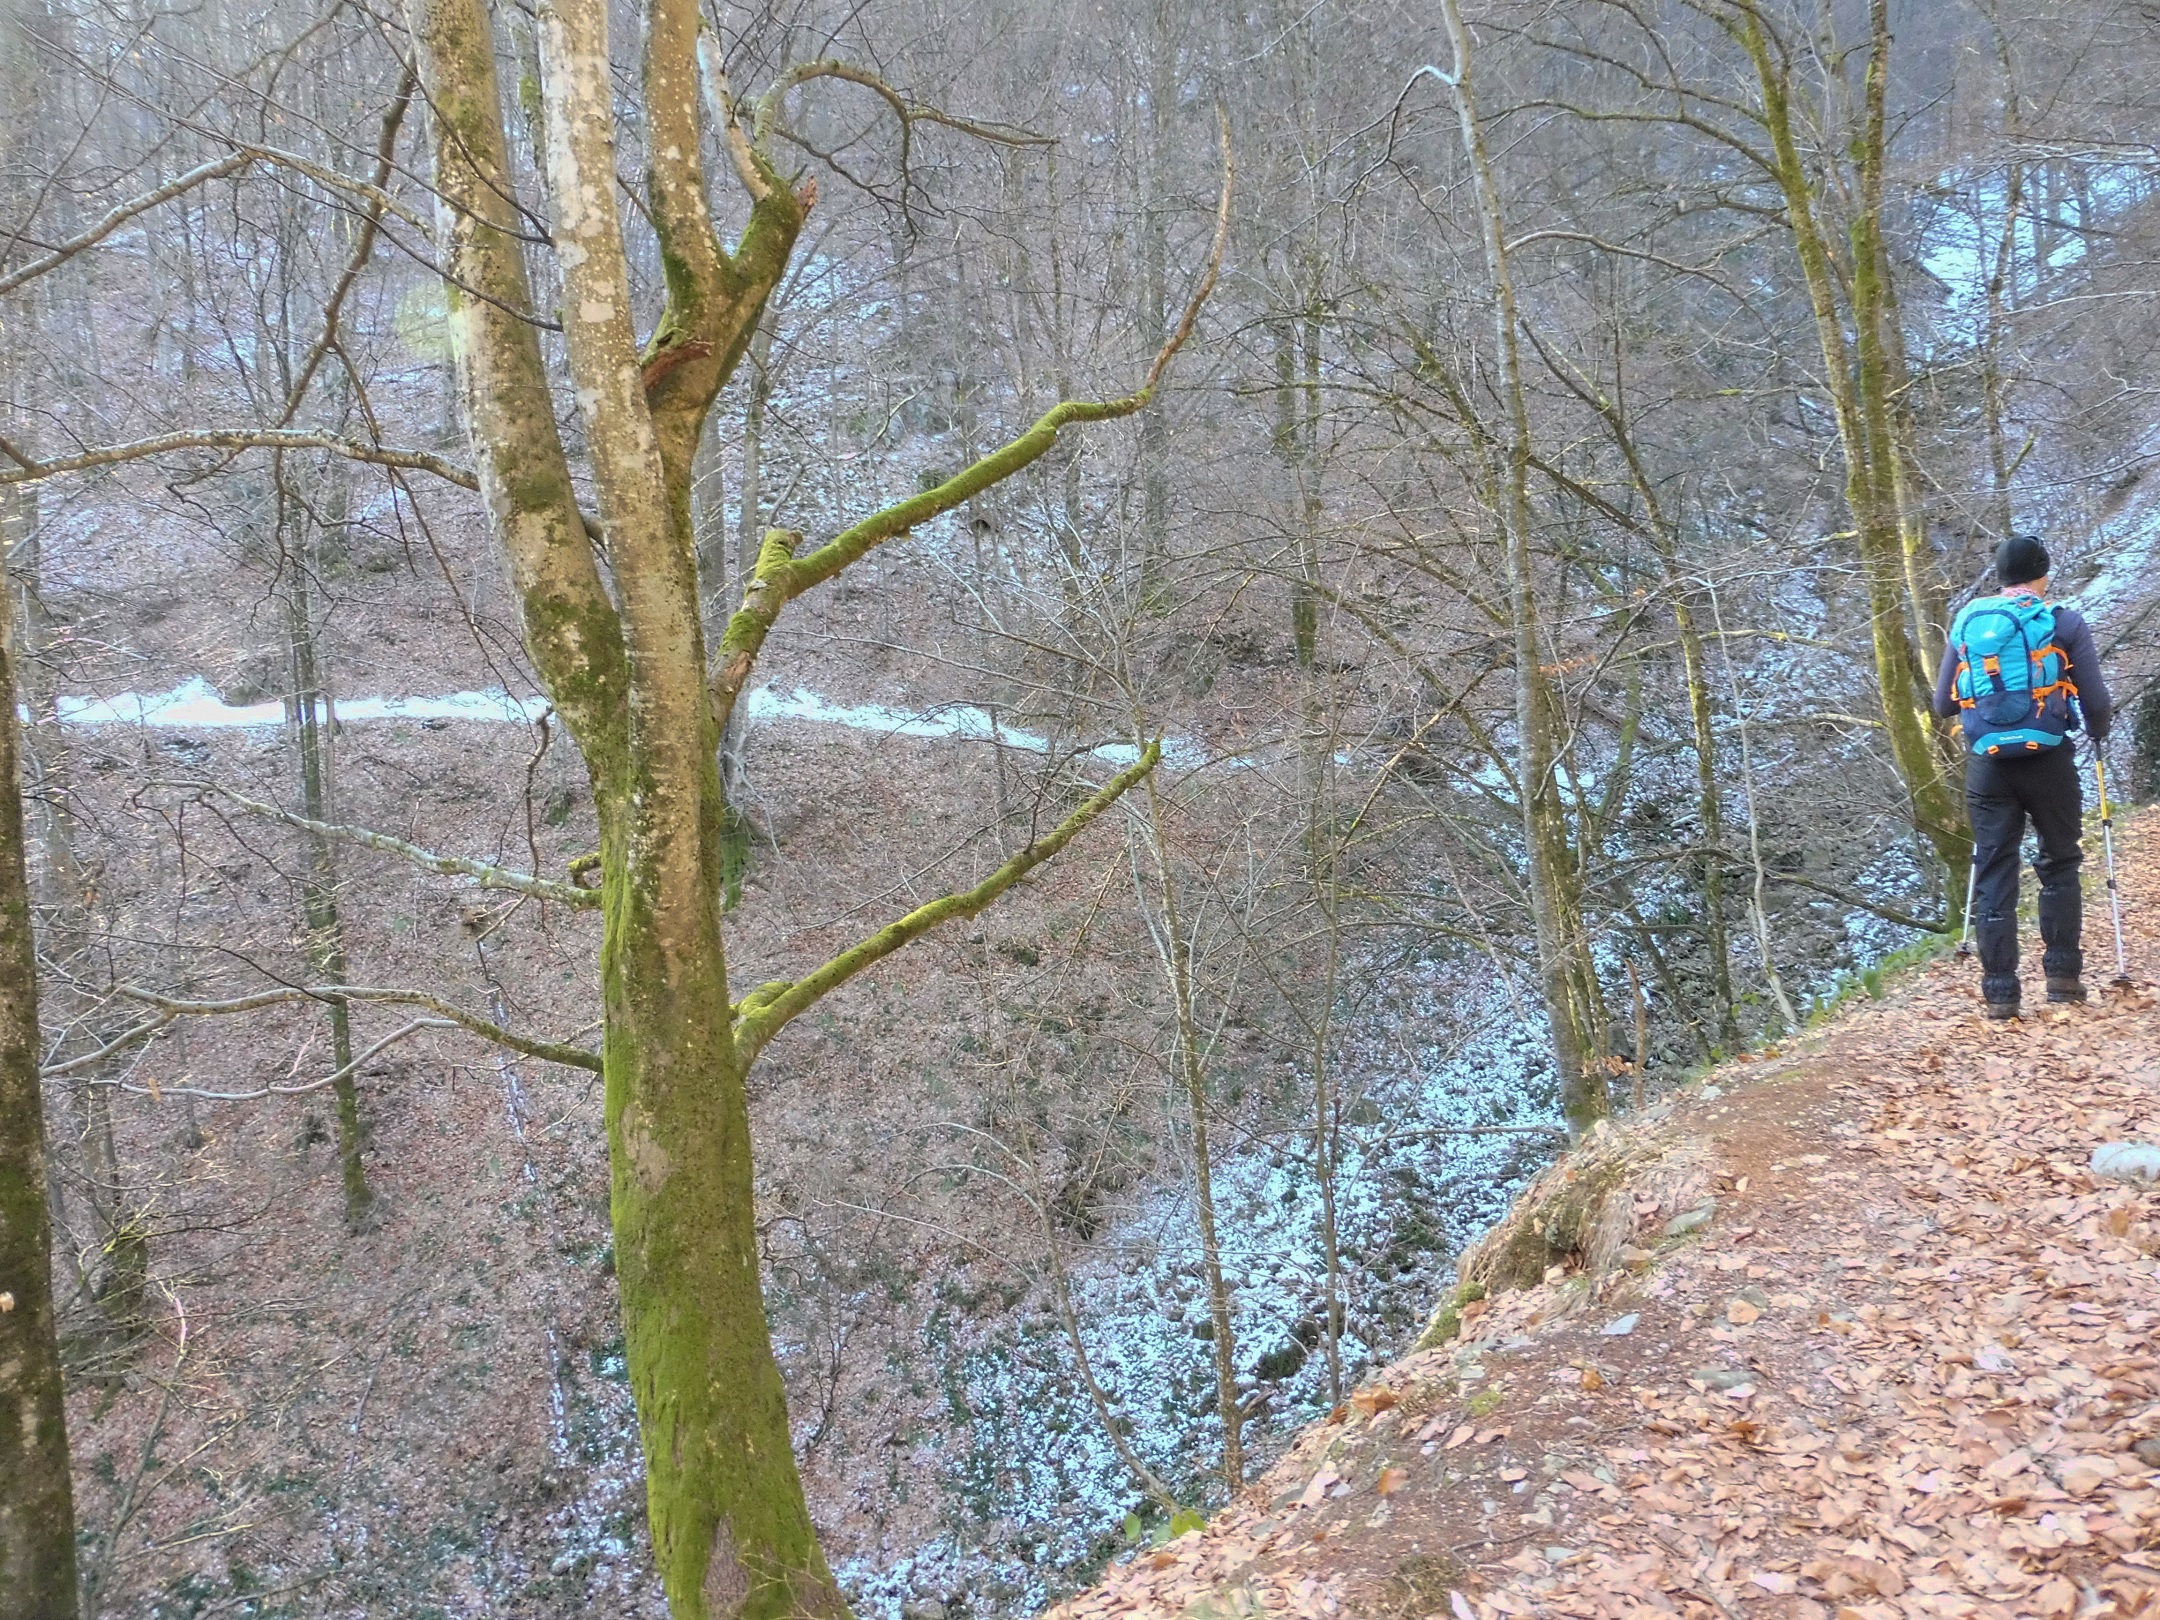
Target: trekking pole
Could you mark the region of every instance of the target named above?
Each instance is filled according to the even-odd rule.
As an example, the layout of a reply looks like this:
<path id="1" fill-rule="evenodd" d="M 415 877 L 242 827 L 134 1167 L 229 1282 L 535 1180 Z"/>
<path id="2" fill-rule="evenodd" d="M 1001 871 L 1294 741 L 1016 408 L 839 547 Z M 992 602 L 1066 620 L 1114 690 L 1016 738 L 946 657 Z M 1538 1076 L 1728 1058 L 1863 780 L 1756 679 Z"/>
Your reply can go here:
<path id="1" fill-rule="evenodd" d="M 2106 792 L 2104 766 L 2100 750 L 2096 745 L 2094 752 L 2094 763 L 2100 810 L 2106 866 L 2106 883 L 2110 900 L 2118 974 L 2113 982 L 2118 987 L 2130 986 L 2123 935 L 2121 905 L 2112 846 L 2112 820 Z"/>
<path id="2" fill-rule="evenodd" d="M 1972 955 L 1972 911 L 1976 890 L 1977 866 L 1977 847 L 1969 855 L 1968 888 L 1962 922 L 1961 937 L 1955 953 L 1960 959 Z"/>

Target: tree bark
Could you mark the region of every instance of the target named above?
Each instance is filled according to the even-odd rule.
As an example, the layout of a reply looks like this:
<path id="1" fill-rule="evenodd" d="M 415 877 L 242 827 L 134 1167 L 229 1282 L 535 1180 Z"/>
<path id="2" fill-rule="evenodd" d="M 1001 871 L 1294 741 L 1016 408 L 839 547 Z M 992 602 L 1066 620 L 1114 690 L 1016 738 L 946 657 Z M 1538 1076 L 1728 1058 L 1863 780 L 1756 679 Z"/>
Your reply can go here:
<path id="1" fill-rule="evenodd" d="M 533 326 L 489 20 L 482 0 L 410 0 L 411 31 L 434 130 L 439 252 L 451 280 L 451 320 L 477 480 L 521 603 L 527 653 L 585 758 L 600 828 L 602 1051 L 616 1273 L 645 1463 L 649 1528 L 657 1566 L 676 1620 L 836 1617 L 845 1611 L 806 1509 L 762 1299 L 747 1081 L 760 1052 L 787 1022 L 834 988 L 946 921 L 975 915 L 1058 851 L 1157 764 L 1156 746 L 974 888 L 920 907 L 798 980 L 773 981 L 732 999 L 722 932 L 727 804 L 717 756 L 767 637 L 790 601 L 1040 460 L 1065 426 L 1131 415 L 1147 406 L 1216 276 L 1228 223 L 1228 173 L 1218 212 L 1214 265 L 1138 391 L 1115 401 L 1063 401 L 1022 434 L 932 489 L 877 512 L 802 556 L 800 534 L 767 532 L 710 661 L 700 606 L 690 481 L 711 405 L 740 362 L 816 197 L 789 189 L 768 153 L 790 94 L 816 79 L 879 82 L 831 59 L 794 65 L 752 106 L 735 103 L 715 46 L 704 59 L 693 0 L 645 0 L 643 82 L 649 218 L 657 238 L 667 298 L 649 342 L 637 344 L 617 193 L 614 100 L 605 0 L 548 0 L 539 11 L 539 89 L 564 340 L 610 577 L 604 585 L 578 504 Z M 717 133 L 751 206 L 733 249 L 719 243 L 707 206 L 699 108 L 709 94 Z"/>
<path id="2" fill-rule="evenodd" d="M 78 857 L 80 842 L 71 800 L 72 754 L 58 720 L 55 636 L 42 589 L 42 522 L 38 490 L 34 487 L 0 491 L 0 552 L 21 602 L 18 700 L 27 723 L 17 735 L 20 771 L 34 815 L 39 858 L 28 863 L 35 874 L 34 900 L 45 909 L 47 957 L 72 973 L 89 967 L 92 894 Z M 130 1207 L 119 1164 L 112 1114 L 112 1093 L 96 1072 L 81 1072 L 68 1081 L 93 1226 L 87 1246 L 72 1235 L 56 1190 L 53 1213 L 64 1243 L 77 1257 L 77 1276 L 96 1302 L 114 1350 L 122 1351 L 139 1337 L 141 1306 L 150 1262 L 147 1232 Z M 11 430 L 24 402 L 15 397 L 20 359 L 43 326 L 35 301 L 46 285 L 20 300 L 30 305 L 0 338 L 0 400 Z M 92 1018 L 78 1036 L 94 1050 L 119 1031 L 116 1027 Z"/>
<path id="3" fill-rule="evenodd" d="M 71 1476 L 51 1272 L 35 950 L 25 861 L 16 697 L 16 635 L 10 613 L 0 615 L 0 1616 L 30 1620 L 69 1620 L 77 1613 L 77 1574 Z"/>
<path id="4" fill-rule="evenodd" d="M 751 369 L 747 380 L 740 451 L 741 474 L 733 580 L 746 583 L 754 571 L 764 530 L 763 489 L 765 424 L 772 391 L 772 316 L 760 319 L 746 353 Z M 749 714 L 740 705 L 730 713 L 721 746 L 722 789 L 727 805 L 727 900 L 731 908 L 739 898 L 741 874 L 749 855 L 750 827 L 744 808 L 749 792 Z"/>
<path id="5" fill-rule="evenodd" d="M 1169 0 L 1153 0 L 1150 15 L 1141 219 L 1141 323 L 1143 340 L 1149 348 L 1159 347 L 1168 331 L 1167 268 L 1168 101 L 1174 93 L 1176 46 L 1171 34 Z M 1168 425 L 1162 413 L 1155 410 L 1144 418 L 1139 428 L 1142 511 L 1141 599 L 1153 609 L 1167 606 L 1164 597 L 1169 546 Z"/>
<path id="6" fill-rule="evenodd" d="M 1686 596 L 1676 593 L 1674 611 L 1681 647 L 1697 761 L 1698 815 L 1705 844 L 1713 850 L 1722 847 L 1723 830 L 1714 721 L 1702 638 Z M 1730 1051 L 1739 1044 L 1731 976 L 1730 943 L 1726 918 L 1723 862 L 1715 854 L 1705 860 L 1702 879 L 1706 937 L 1710 952 L 1718 1044 Z"/>

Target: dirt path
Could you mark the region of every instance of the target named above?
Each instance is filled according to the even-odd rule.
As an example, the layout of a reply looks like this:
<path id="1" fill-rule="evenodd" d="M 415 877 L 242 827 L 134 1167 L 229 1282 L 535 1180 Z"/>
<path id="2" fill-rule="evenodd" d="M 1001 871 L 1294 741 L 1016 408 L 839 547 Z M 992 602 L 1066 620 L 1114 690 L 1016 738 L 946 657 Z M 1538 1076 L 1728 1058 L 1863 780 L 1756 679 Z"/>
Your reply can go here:
<path id="1" fill-rule="evenodd" d="M 2002 1026 L 1980 1017 L 1976 968 L 1947 959 L 1780 1058 L 1729 1068 L 1631 1130 L 1546 1173 L 1478 1258 L 1486 1266 L 1563 1256 L 1534 1283 L 1469 1306 L 1458 1337 L 1390 1367 L 1212 1524 L 1117 1570 L 1048 1620 L 1145 1613 L 1220 1620 L 1296 1615 L 1612 1616 L 1880 1620 L 1903 1616 L 2160 1616 L 2160 1188 L 2096 1179 L 2092 1150 L 2116 1139 L 2160 1142 L 2160 1017 L 2150 983 L 2160 946 L 2160 817 L 2130 828 L 2124 875 L 2136 992 Z M 2104 898 L 2088 925 L 2094 989 L 2113 972 Z"/>

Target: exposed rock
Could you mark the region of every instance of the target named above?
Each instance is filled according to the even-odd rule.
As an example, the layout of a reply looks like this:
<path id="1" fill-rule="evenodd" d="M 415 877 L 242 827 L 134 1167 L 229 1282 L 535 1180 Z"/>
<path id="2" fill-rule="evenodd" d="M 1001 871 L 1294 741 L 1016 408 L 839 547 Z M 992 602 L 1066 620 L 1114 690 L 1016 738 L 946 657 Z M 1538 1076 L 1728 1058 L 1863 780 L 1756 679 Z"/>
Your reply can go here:
<path id="1" fill-rule="evenodd" d="M 1649 1139 L 1633 1131 L 1614 1130 L 1603 1120 L 1599 1130 L 1536 1179 L 1497 1226 L 1464 1254 L 1459 1271 L 1463 1280 L 1495 1291 L 1537 1284 L 1553 1266 L 1584 1269 L 1595 1279 L 1612 1270 L 1645 1224 L 1658 1222 L 1702 1202 L 1708 1184 L 1697 1145 Z"/>
<path id="2" fill-rule="evenodd" d="M 1665 1224 L 1664 1232 L 1667 1237 L 1681 1237 L 1700 1231 L 1709 1225 L 1715 1213 L 1715 1200 L 1707 1200 L 1701 1204 L 1674 1217 Z"/>
<path id="3" fill-rule="evenodd" d="M 1751 1370 L 1742 1368 L 1702 1367 L 1688 1374 L 1691 1381 L 1699 1382 L 1714 1390 L 1725 1391 L 1751 1386 L 1757 1382 L 1757 1375 Z"/>
<path id="4" fill-rule="evenodd" d="M 2093 1174 L 2103 1179 L 2146 1183 L 2160 1181 L 2160 1145 L 2130 1141 L 2106 1143 L 2094 1150 L 2089 1164 Z"/>

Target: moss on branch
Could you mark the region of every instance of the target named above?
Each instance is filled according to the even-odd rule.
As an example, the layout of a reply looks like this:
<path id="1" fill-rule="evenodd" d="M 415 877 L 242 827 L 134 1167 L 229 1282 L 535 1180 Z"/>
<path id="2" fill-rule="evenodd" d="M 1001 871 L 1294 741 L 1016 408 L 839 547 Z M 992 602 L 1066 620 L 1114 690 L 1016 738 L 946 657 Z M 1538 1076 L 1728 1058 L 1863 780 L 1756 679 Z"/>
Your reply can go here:
<path id="1" fill-rule="evenodd" d="M 1116 774 L 1045 837 L 1020 850 L 974 888 L 941 897 L 915 909 L 832 959 L 798 981 L 767 983 L 747 995 L 737 1009 L 736 1040 L 746 1066 L 779 1029 L 831 991 L 908 944 L 955 918 L 972 918 L 1069 844 L 1087 825 L 1152 771 L 1162 755 L 1160 738 L 1149 742 L 1137 760 Z"/>

